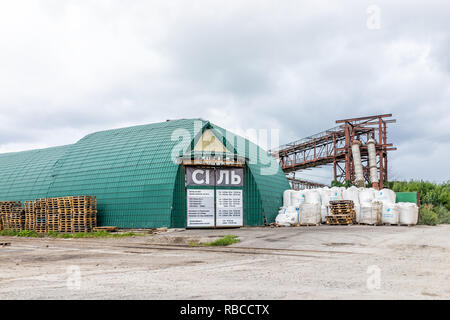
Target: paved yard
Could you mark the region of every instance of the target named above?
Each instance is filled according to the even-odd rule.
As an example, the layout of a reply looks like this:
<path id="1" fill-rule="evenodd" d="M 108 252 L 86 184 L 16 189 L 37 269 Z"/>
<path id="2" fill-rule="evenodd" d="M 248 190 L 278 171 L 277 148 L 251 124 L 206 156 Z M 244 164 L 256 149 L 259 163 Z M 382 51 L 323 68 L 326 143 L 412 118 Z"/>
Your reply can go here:
<path id="1" fill-rule="evenodd" d="M 276 228 L 247 228 L 227 230 L 172 230 L 161 234 L 119 239 L 43 239 L 0 237 L 0 242 L 11 242 L 10 246 L 0 247 L 0 299 L 114 299 L 329 299 L 450 299 L 450 225 L 441 225 L 435 227 L 423 226 L 409 227 L 331 226 Z M 190 247 L 188 243 L 195 240 L 210 241 L 220 236 L 231 233 L 240 236 L 241 242 L 228 247 Z"/>

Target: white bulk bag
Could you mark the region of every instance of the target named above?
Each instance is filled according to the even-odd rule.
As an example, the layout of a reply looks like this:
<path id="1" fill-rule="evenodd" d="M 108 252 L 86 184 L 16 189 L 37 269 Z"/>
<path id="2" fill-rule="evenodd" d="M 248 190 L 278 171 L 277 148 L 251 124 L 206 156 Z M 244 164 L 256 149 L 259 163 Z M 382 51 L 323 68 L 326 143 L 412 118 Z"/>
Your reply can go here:
<path id="1" fill-rule="evenodd" d="M 316 190 L 308 190 L 305 195 L 305 203 L 314 204 L 321 204 L 321 198 L 320 193 Z"/>
<path id="2" fill-rule="evenodd" d="M 338 187 L 333 187 L 329 190 L 331 190 L 330 195 L 330 201 L 342 200 L 342 189 Z"/>
<path id="3" fill-rule="evenodd" d="M 329 206 L 330 197 L 331 193 L 331 189 L 330 191 L 327 187 L 327 189 L 323 188 L 325 189 L 320 190 L 321 201 L 321 205 L 324 206 Z"/>
<path id="4" fill-rule="evenodd" d="M 279 212 L 275 220 L 276 224 L 280 225 L 281 226 L 290 226 L 290 223 L 288 222 L 288 218 L 286 214 L 285 213 L 287 209 L 286 207 L 282 207 Z"/>
<path id="5" fill-rule="evenodd" d="M 365 224 L 380 224 L 381 222 L 381 218 L 383 203 L 378 201 L 374 201 L 370 203 L 361 203 L 360 216 L 359 221 L 360 219 L 360 223 Z"/>
<path id="6" fill-rule="evenodd" d="M 416 204 L 412 203 L 401 202 L 396 205 L 398 205 L 399 213 L 399 224 L 414 225 L 416 225 L 418 221 L 418 207 Z"/>
<path id="7" fill-rule="evenodd" d="M 285 207 L 290 206 L 292 205 L 291 200 L 291 194 L 295 191 L 288 189 L 290 190 L 285 190 L 283 194 L 283 206 Z"/>
<path id="8" fill-rule="evenodd" d="M 361 205 L 364 203 L 371 203 L 374 199 L 374 193 L 373 189 L 367 188 L 360 188 L 359 193 L 359 201 Z"/>
<path id="9" fill-rule="evenodd" d="M 321 208 L 321 221 L 322 223 L 326 223 L 326 216 L 330 215 L 329 214 L 329 206 L 326 206 L 322 205 Z"/>
<path id="10" fill-rule="evenodd" d="M 301 225 L 310 224 L 319 224 L 321 220 L 321 207 L 320 203 L 316 203 L 312 204 L 308 203 L 304 203 L 299 206 L 299 222 Z"/>
<path id="11" fill-rule="evenodd" d="M 398 210 L 399 212 L 398 206 L 394 203 L 390 203 L 386 201 L 384 202 L 383 203 L 382 219 L 382 223 L 393 224 L 398 224 L 399 222 L 399 215 Z"/>
<path id="12" fill-rule="evenodd" d="M 299 211 L 297 207 L 293 206 L 288 206 L 286 212 L 285 212 L 289 222 L 292 226 L 292 224 L 297 224 L 299 220 Z"/>
<path id="13" fill-rule="evenodd" d="M 300 191 L 293 191 L 291 194 L 291 206 L 293 206 L 297 207 L 301 204 L 305 202 L 306 192 L 307 191 L 304 190 Z"/>
<path id="14" fill-rule="evenodd" d="M 360 223 L 360 219 L 361 207 L 359 203 L 354 205 L 354 209 L 356 218 L 356 222 L 359 223 Z"/>
<path id="15" fill-rule="evenodd" d="M 397 202 L 396 201 L 396 196 L 395 192 L 389 189 L 384 188 L 384 189 L 377 191 L 376 196 L 376 200 L 379 201 L 393 203 Z"/>
<path id="16" fill-rule="evenodd" d="M 344 190 L 342 194 L 343 200 L 349 200 L 353 201 L 354 205 L 358 205 L 360 203 L 359 198 L 359 191 L 357 187 L 352 186 L 352 187 L 349 188 Z"/>

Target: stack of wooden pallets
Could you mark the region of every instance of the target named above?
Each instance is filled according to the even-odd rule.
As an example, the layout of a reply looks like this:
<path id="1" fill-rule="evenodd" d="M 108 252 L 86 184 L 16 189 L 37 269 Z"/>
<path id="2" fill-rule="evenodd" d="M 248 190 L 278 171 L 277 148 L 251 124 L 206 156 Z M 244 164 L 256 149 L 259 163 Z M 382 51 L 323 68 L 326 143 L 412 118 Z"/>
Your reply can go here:
<path id="1" fill-rule="evenodd" d="M 46 201 L 46 210 L 47 228 L 47 232 L 58 232 L 59 228 L 59 220 L 58 203 L 57 198 L 47 198 Z"/>
<path id="2" fill-rule="evenodd" d="M 9 219 L 11 215 L 12 208 L 21 207 L 21 202 L 17 201 L 4 201 L 0 202 L 0 216 L 1 224 L 3 229 L 10 229 Z M 13 215 L 16 216 L 18 215 Z"/>
<path id="3" fill-rule="evenodd" d="M 8 229 L 10 229 L 14 231 L 20 231 L 24 230 L 25 224 L 25 211 L 23 207 L 19 206 L 13 206 L 7 216 L 8 224 Z"/>
<path id="4" fill-rule="evenodd" d="M 73 197 L 59 197 L 55 199 L 57 199 L 58 215 L 58 231 L 61 232 L 73 232 Z"/>
<path id="5" fill-rule="evenodd" d="M 5 229 L 11 229 L 16 231 L 27 230 L 37 231 L 37 233 L 58 232 L 89 232 L 93 231 L 97 224 L 97 204 L 95 196 L 70 196 L 66 197 L 62 197 L 39 199 L 32 201 L 26 201 L 23 208 L 20 202 L 0 202 L 0 230 Z"/>
<path id="6" fill-rule="evenodd" d="M 25 201 L 25 230 L 36 230 L 36 216 L 34 210 L 34 201 Z"/>
<path id="7" fill-rule="evenodd" d="M 356 214 L 354 209 L 354 205 L 353 201 L 349 200 L 339 200 L 335 201 L 329 201 L 330 215 L 326 216 L 327 224 L 336 225 L 345 225 L 352 224 L 356 222 Z"/>
<path id="8" fill-rule="evenodd" d="M 34 201 L 34 213 L 36 221 L 35 226 L 36 224 L 36 228 L 35 231 L 38 233 L 44 233 L 48 232 L 47 226 L 46 205 L 46 199 L 38 199 Z"/>
<path id="9" fill-rule="evenodd" d="M 97 212 L 96 207 L 97 209 L 96 197 L 90 196 L 78 196 L 76 197 L 72 197 L 72 206 L 73 210 L 72 215 L 72 226 L 73 232 L 89 232 L 93 230 L 96 226 L 97 221 L 96 220 Z"/>

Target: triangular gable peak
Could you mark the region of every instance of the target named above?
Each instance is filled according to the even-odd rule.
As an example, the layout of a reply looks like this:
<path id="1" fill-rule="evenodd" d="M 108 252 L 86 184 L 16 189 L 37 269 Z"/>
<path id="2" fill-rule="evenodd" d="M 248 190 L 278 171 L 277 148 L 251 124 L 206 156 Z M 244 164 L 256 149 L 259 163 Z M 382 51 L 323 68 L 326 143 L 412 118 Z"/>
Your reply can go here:
<path id="1" fill-rule="evenodd" d="M 206 129 L 203 133 L 199 140 L 197 142 L 194 148 L 194 152 L 206 152 L 227 153 L 232 153 L 231 151 L 227 149 L 224 145 L 214 133 L 211 129 Z"/>
<path id="2" fill-rule="evenodd" d="M 238 155 L 234 149 L 235 148 L 228 148 L 228 143 L 221 132 L 216 131 L 214 127 L 208 122 L 193 132 L 198 132 L 192 141 L 191 145 L 186 150 L 181 158 L 183 165 L 209 165 L 244 166 L 246 161 L 245 157 Z"/>

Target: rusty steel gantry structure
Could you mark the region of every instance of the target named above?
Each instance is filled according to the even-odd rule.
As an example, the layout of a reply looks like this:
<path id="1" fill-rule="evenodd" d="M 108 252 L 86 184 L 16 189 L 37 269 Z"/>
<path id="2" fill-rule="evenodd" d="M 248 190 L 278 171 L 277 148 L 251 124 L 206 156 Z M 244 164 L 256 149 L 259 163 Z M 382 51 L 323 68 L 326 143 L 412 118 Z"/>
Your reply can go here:
<path id="1" fill-rule="evenodd" d="M 388 180 L 388 151 L 396 150 L 392 143 L 388 143 L 387 138 L 387 123 L 396 123 L 396 119 L 389 119 L 393 114 L 383 114 L 379 115 L 356 118 L 337 120 L 337 126 L 325 131 L 279 147 L 278 150 L 271 150 L 272 155 L 278 158 L 283 171 L 287 174 L 305 169 L 329 164 L 333 164 L 334 179 L 342 183 L 348 180 L 354 181 L 355 177 L 355 169 L 352 154 L 352 144 L 354 140 L 359 140 L 362 144 L 360 150 L 364 176 L 366 182 L 370 182 L 370 173 L 368 161 L 368 156 L 367 141 L 371 138 L 375 139 L 376 143 L 377 165 L 379 184 L 379 188 L 383 188 L 383 182 Z"/>

